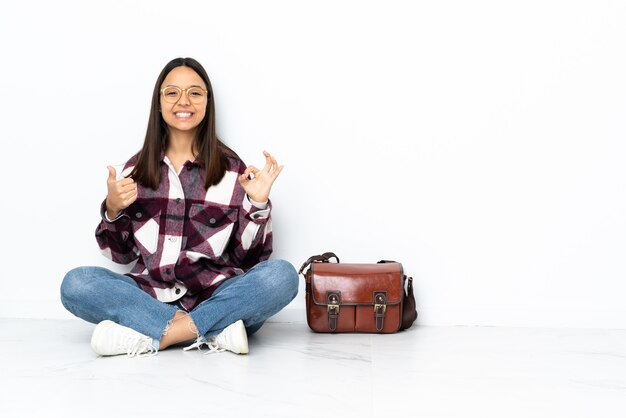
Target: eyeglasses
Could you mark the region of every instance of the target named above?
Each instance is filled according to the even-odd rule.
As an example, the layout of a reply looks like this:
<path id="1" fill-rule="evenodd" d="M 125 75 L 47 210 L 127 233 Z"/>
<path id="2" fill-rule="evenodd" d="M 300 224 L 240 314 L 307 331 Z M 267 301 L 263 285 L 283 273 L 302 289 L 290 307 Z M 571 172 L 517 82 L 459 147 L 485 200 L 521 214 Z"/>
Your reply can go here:
<path id="1" fill-rule="evenodd" d="M 203 89 L 199 87 L 191 87 L 187 89 L 182 89 L 178 87 L 174 86 L 169 86 L 161 89 L 161 94 L 166 102 L 171 103 L 175 103 L 179 101 L 184 91 L 186 95 L 190 102 L 197 104 L 202 103 L 205 98 L 208 97 L 208 91 Z"/>

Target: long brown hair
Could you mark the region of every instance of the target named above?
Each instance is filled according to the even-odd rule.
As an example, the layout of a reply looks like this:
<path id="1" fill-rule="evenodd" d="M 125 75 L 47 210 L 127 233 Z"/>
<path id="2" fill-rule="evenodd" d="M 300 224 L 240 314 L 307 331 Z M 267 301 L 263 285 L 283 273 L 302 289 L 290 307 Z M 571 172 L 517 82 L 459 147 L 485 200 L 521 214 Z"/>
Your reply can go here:
<path id="1" fill-rule="evenodd" d="M 160 110 L 160 89 L 165 78 L 175 67 L 184 66 L 191 68 L 202 78 L 208 91 L 206 111 L 205 117 L 198 126 L 193 149 L 198 151 L 197 160 L 205 165 L 205 188 L 218 184 L 229 167 L 227 155 L 237 155 L 217 137 L 215 122 L 215 108 L 212 87 L 208 76 L 205 70 L 199 62 L 192 58 L 176 58 L 167 63 L 158 77 L 153 92 L 152 101 L 144 144 L 138 154 L 138 160 L 130 175 L 135 181 L 143 186 L 156 190 L 160 184 L 161 170 L 160 166 L 161 154 L 167 150 L 168 127 L 162 117 Z"/>

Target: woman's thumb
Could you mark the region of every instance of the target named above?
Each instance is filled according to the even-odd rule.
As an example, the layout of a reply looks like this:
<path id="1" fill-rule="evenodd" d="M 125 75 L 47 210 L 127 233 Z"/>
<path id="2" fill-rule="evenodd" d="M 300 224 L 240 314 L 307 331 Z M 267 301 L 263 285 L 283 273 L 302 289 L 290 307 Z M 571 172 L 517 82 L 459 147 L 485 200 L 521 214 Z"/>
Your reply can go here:
<path id="1" fill-rule="evenodd" d="M 111 166 L 107 166 L 107 168 L 109 172 L 108 180 L 111 181 L 115 181 L 116 179 L 116 172 L 115 168 Z"/>

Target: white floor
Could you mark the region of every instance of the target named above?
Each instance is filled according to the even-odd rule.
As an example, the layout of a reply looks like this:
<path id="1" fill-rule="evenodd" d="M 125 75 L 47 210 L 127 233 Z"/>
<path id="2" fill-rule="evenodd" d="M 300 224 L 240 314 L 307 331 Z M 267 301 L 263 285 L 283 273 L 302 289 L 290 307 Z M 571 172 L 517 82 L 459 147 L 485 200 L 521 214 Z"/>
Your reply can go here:
<path id="1" fill-rule="evenodd" d="M 302 323 L 268 323 L 250 341 L 250 354 L 244 357 L 228 353 L 205 355 L 198 351 L 184 352 L 179 348 L 168 349 L 151 358 L 96 357 L 88 346 L 93 325 L 76 320 L 44 320 L 0 319 L 0 416 L 8 418 L 22 417 L 388 417 L 393 415 L 425 418 L 436 417 L 498 417 L 605 418 L 626 416 L 626 330 L 586 330 L 474 327 L 414 327 L 408 331 L 392 335 L 325 335 L 312 333 Z"/>

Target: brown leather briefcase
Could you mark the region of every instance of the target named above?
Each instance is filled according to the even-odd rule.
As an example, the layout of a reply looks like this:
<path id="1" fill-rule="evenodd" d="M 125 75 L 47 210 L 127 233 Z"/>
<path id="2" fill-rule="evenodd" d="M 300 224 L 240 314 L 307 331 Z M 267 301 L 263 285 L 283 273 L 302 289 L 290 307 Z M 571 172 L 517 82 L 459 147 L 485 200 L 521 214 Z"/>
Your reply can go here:
<path id="1" fill-rule="evenodd" d="M 407 278 L 403 273 L 402 264 L 386 260 L 375 264 L 353 264 L 341 263 L 334 253 L 325 253 L 308 259 L 300 269 L 300 273 L 304 274 L 306 282 L 306 308 L 308 325 L 315 332 L 333 333 L 350 332 L 377 333 L 393 333 L 411 326 L 417 317 L 412 285 L 412 278 Z M 329 263 L 330 258 L 335 258 L 338 263 Z"/>

